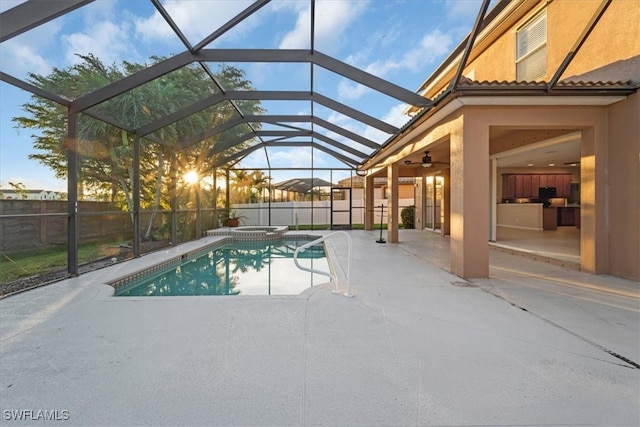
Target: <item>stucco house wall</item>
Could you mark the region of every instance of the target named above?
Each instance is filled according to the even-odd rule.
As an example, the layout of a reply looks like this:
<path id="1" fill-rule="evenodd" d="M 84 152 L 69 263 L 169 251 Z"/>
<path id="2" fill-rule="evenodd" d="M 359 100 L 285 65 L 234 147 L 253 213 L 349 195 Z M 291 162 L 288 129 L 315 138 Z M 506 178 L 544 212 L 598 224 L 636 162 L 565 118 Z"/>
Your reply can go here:
<path id="1" fill-rule="evenodd" d="M 450 229 L 451 253 L 451 271 L 463 277 L 486 277 L 488 273 L 488 248 L 489 214 L 495 206 L 489 203 L 489 156 L 569 134 L 579 134 L 581 149 L 579 170 L 581 209 L 580 247 L 582 270 L 597 274 L 608 274 L 640 280 L 640 122 L 640 94 L 636 91 L 640 84 L 640 38 L 637 33 L 640 11 L 640 1 L 613 0 L 560 77 L 560 87 L 546 87 L 580 39 L 602 2 L 597 0 L 571 1 L 514 1 L 500 4 L 488 14 L 494 19 L 478 35 L 463 74 L 466 80 L 459 83 L 457 92 L 441 93 L 450 86 L 463 53 L 458 47 L 418 90 L 429 98 L 438 100 L 439 104 L 431 110 L 423 110 L 409 126 L 407 132 L 392 141 L 365 165 L 377 171 L 386 171 L 391 180 L 398 165 L 417 153 L 447 144 L 450 167 L 443 201 L 451 204 L 442 230 Z M 518 30 L 546 7 L 547 18 L 546 55 L 548 68 L 537 84 L 529 82 L 516 83 L 516 44 Z M 499 198 L 501 182 L 498 178 L 494 198 Z M 419 109 L 409 108 L 408 114 L 417 114 Z"/>

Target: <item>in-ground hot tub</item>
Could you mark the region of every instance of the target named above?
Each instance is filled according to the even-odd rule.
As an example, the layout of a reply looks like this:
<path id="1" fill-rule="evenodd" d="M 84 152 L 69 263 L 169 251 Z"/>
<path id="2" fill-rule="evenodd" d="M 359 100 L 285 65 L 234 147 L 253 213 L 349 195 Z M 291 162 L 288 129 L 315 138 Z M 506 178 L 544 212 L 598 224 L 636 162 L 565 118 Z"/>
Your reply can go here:
<path id="1" fill-rule="evenodd" d="M 206 231 L 208 236 L 230 236 L 237 240 L 247 240 L 256 241 L 275 240 L 280 239 L 288 230 L 288 226 L 242 226 L 240 227 L 215 229 Z"/>

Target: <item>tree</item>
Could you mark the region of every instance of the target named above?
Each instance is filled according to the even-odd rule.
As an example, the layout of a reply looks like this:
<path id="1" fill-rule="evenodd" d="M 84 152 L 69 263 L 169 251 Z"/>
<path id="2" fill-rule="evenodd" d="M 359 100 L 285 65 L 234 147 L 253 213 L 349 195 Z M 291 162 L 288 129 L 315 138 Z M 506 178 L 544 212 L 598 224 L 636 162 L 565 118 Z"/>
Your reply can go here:
<path id="1" fill-rule="evenodd" d="M 85 115 L 80 115 L 78 128 L 80 160 L 78 181 L 80 197 L 87 191 L 96 194 L 108 194 L 111 202 L 117 207 L 132 212 L 133 152 L 136 135 Z M 199 65 L 188 65 L 93 107 L 91 111 L 135 129 L 191 104 L 217 91 L 212 79 Z M 238 114 L 231 102 L 222 102 L 156 131 L 141 143 L 140 173 L 141 179 L 141 207 L 155 212 L 160 208 L 166 209 L 170 206 L 167 176 L 172 173 L 170 159 L 178 144 Z M 28 157 L 49 167 L 58 178 L 67 178 L 67 156 L 65 146 L 67 131 L 67 112 L 65 108 L 48 100 L 32 95 L 30 102 L 23 105 L 26 116 L 12 118 L 16 127 L 34 130 L 33 143 L 38 152 Z M 125 62 L 119 65 L 106 66 L 96 57 L 90 54 L 80 57 L 82 61 L 66 69 L 55 68 L 46 76 L 29 74 L 30 83 L 69 99 L 75 99 L 144 69 L 150 65 Z M 217 159 L 208 156 L 211 147 L 215 144 L 247 132 L 246 125 L 235 127 L 212 137 L 203 137 L 202 141 L 175 151 L 178 176 L 192 168 L 202 174 L 212 167 Z M 244 78 L 244 72 L 234 67 L 222 65 L 215 74 L 215 78 L 226 90 L 252 90 L 252 84 Z M 244 114 L 258 114 L 262 112 L 259 101 L 236 101 Z M 225 157 L 246 147 L 251 141 L 230 148 L 220 155 Z M 150 238 L 154 219 L 152 214 L 145 236 Z M 165 59 L 153 57 L 150 66 Z"/>
<path id="2" fill-rule="evenodd" d="M 9 186 L 12 187 L 16 194 L 18 198 L 25 200 L 28 198 L 28 194 L 26 188 L 24 184 L 20 182 L 17 183 L 9 182 Z"/>
<path id="3" fill-rule="evenodd" d="M 258 202 L 268 184 L 270 178 L 265 175 L 263 171 L 258 170 L 250 173 L 245 170 L 232 170 L 232 175 L 230 185 L 232 203 L 254 203 Z"/>
<path id="4" fill-rule="evenodd" d="M 251 175 L 251 186 L 256 192 L 252 191 L 250 198 L 251 203 L 257 203 L 260 199 L 264 200 L 264 191 L 267 187 L 269 183 L 270 178 L 261 171 L 254 171 Z"/>

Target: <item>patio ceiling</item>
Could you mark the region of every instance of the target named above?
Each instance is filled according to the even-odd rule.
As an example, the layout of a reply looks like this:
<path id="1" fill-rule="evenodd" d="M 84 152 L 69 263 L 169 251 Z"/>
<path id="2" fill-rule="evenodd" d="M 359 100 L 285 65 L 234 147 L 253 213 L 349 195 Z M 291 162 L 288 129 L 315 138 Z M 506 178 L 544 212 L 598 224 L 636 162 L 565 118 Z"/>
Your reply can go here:
<path id="1" fill-rule="evenodd" d="M 310 9 L 310 49 L 216 49 L 207 47 L 220 37 L 245 21 L 271 1 L 257 0 L 222 25 L 211 29 L 209 35 L 194 44 L 185 35 L 186 29 L 181 27 L 160 0 L 149 0 L 184 46 L 186 50 L 101 88 L 72 99 L 48 91 L 1 71 L 0 79 L 8 83 L 67 107 L 70 113 L 82 113 L 155 142 L 180 150 L 237 126 L 244 126 L 248 131 L 240 136 L 211 146 L 208 152 L 210 156 L 219 155 L 215 166 L 232 166 L 256 150 L 269 147 L 312 147 L 328 154 L 351 168 L 355 168 L 383 145 L 385 141 L 375 141 L 351 130 L 347 126 L 331 122 L 317 115 L 313 106 L 325 108 L 384 134 L 387 141 L 397 135 L 400 129 L 380 118 L 364 113 L 319 92 L 315 74 L 327 71 L 347 79 L 351 84 L 360 85 L 405 104 L 420 109 L 433 106 L 432 101 L 412 91 L 318 51 L 315 47 L 315 0 L 308 0 Z M 137 127 L 120 122 L 100 109 L 102 104 L 176 70 L 195 64 L 200 65 L 211 78 L 212 95 Z M 309 79 L 306 90 L 264 90 L 240 91 L 227 89 L 218 81 L 211 69 L 211 65 L 228 63 L 259 64 L 271 63 L 284 64 L 307 64 Z M 94 0 L 61 0 L 53 2 L 27 1 L 1 13 L 0 42 L 4 42 L 43 24 L 90 4 Z M 221 103 L 229 104 L 237 114 L 211 128 L 198 129 L 190 138 L 179 141 L 165 141 L 156 137 L 154 133 L 194 114 Z M 272 101 L 298 101 L 306 103 L 309 114 L 300 114 L 299 110 L 284 114 L 246 114 L 237 103 L 243 100 Z M 479 19 L 483 16 L 489 2 L 485 0 L 480 8 Z M 248 142 L 250 146 L 241 150 L 232 149 L 238 145 Z M 262 124 L 269 124 L 269 130 L 260 130 Z"/>

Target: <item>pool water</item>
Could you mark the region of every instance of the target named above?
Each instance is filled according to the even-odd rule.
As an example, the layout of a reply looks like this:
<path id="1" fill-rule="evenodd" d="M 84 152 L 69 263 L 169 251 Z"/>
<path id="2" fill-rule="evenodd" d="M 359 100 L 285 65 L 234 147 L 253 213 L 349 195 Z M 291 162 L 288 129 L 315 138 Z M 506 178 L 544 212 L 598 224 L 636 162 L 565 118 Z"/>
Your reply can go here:
<path id="1" fill-rule="evenodd" d="M 160 271 L 117 288 L 115 296 L 171 296 L 204 295 L 296 295 L 312 286 L 329 282 L 326 276 L 310 273 L 299 269 L 294 265 L 293 255 L 296 248 L 308 242 L 308 240 L 281 240 L 272 242 L 251 243 L 245 242 L 234 242 L 207 252 L 197 258 L 186 261 L 179 266 Z M 297 256 L 302 265 L 329 272 L 329 266 L 322 244 L 308 248 Z"/>

